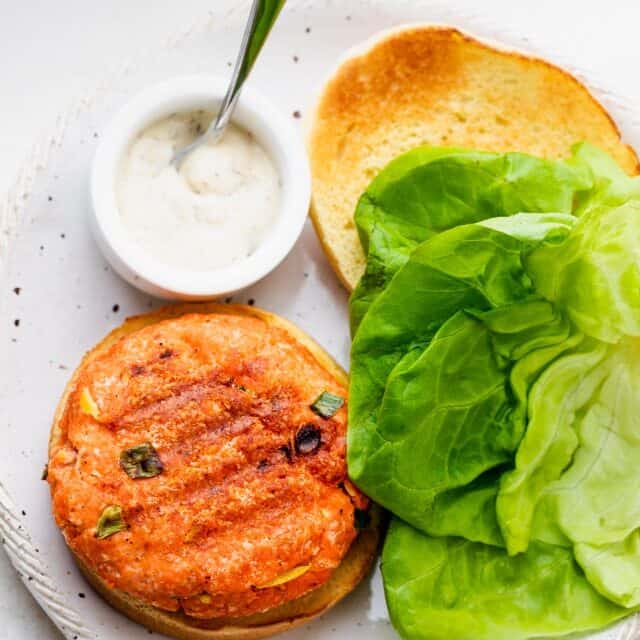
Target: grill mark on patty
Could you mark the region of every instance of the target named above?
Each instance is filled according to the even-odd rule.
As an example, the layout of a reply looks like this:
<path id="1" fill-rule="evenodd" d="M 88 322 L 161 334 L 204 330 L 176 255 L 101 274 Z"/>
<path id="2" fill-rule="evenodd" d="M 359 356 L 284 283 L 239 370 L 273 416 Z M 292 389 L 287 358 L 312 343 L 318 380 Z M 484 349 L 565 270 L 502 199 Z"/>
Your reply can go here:
<path id="1" fill-rule="evenodd" d="M 256 426 L 273 435 L 272 440 L 263 447 L 256 447 L 254 442 L 243 448 L 252 455 L 246 464 L 257 465 L 261 459 L 271 457 L 273 450 L 280 449 L 291 461 L 293 454 L 293 442 L 300 427 L 299 420 L 295 420 L 295 415 L 306 412 L 307 406 L 291 389 L 276 389 L 269 398 L 250 394 L 238 388 L 234 380 L 227 379 L 221 384 L 218 376 L 191 383 L 178 390 L 174 395 L 154 402 L 121 417 L 111 425 L 115 430 L 126 429 L 138 431 L 147 436 L 157 431 L 170 437 L 163 440 L 163 456 L 166 462 L 179 460 L 188 464 L 220 439 L 230 439 Z M 335 439 L 335 430 L 330 420 L 324 425 L 313 425 L 322 436 L 320 447 L 331 449 Z M 220 410 L 216 415 L 212 415 L 205 405 L 213 400 Z M 317 454 L 319 450 L 314 450 L 311 455 Z"/>
<path id="2" fill-rule="evenodd" d="M 116 429 L 135 427 L 137 423 L 154 416 L 162 417 L 172 413 L 189 403 L 199 403 L 207 397 L 217 395 L 222 402 L 226 399 L 231 402 L 233 396 L 229 393 L 232 381 L 229 376 L 213 370 L 207 377 L 184 382 L 174 381 L 175 386 L 171 388 L 162 396 L 153 398 L 128 410 L 109 418 L 109 427 Z"/>
<path id="3" fill-rule="evenodd" d="M 195 468 L 192 477 L 181 477 L 179 483 L 167 483 L 153 492 L 154 502 L 157 506 L 152 512 L 154 517 L 180 511 L 185 506 L 191 508 L 200 503 L 206 504 L 207 500 L 216 498 L 214 502 L 234 506 L 230 512 L 237 513 L 240 520 L 244 520 L 264 504 L 276 497 L 282 497 L 288 488 L 283 481 L 294 476 L 287 463 L 274 461 L 269 470 L 272 482 L 267 486 L 263 473 L 258 472 L 257 466 L 246 465 L 242 466 L 218 467 L 213 474 L 201 468 Z M 241 502 L 230 500 L 231 493 L 242 489 L 259 477 L 262 489 L 254 495 L 247 496 L 252 499 Z M 307 473 L 307 483 L 310 477 Z"/>
<path id="4" fill-rule="evenodd" d="M 158 483 L 153 491 L 154 498 L 165 507 L 164 511 L 179 510 L 181 505 L 191 505 L 199 503 L 203 498 L 215 496 L 217 502 L 232 504 L 227 496 L 230 492 L 243 487 L 255 480 L 261 482 L 261 488 L 256 490 L 253 501 L 247 501 L 240 505 L 234 505 L 233 509 L 241 515 L 240 519 L 250 519 L 254 510 L 263 508 L 263 500 L 271 498 L 275 494 L 282 496 L 289 490 L 286 486 L 286 481 L 298 477 L 318 485 L 328 485 L 323 479 L 310 472 L 305 461 L 301 459 L 290 460 L 283 451 L 278 441 L 250 446 L 255 439 L 254 428 L 248 433 L 229 438 L 222 443 L 218 437 L 212 448 L 207 448 L 202 439 L 198 442 L 201 448 L 196 452 L 190 451 L 183 457 L 179 451 L 163 455 L 163 461 L 168 475 Z M 232 449 L 233 455 L 226 459 L 220 452 L 224 448 Z M 178 478 L 171 477 L 172 466 L 181 470 Z M 266 459 L 268 463 L 266 468 L 260 469 L 260 463 Z"/>
<path id="5" fill-rule="evenodd" d="M 218 377 L 220 383 L 231 384 L 234 378 L 255 379 L 269 370 L 270 362 L 259 355 L 265 346 L 269 346 L 272 339 L 263 336 L 256 344 L 254 355 L 249 359 L 232 347 L 227 347 L 226 358 L 216 365 L 202 347 L 202 339 L 193 336 L 186 330 L 178 330 L 169 343 L 160 330 L 155 330 L 145 348 L 150 353 L 146 359 L 135 358 L 135 362 L 129 362 L 129 367 L 119 373 L 118 385 L 124 396 L 124 401 L 119 400 L 120 394 L 116 391 L 108 400 L 108 406 L 104 408 L 97 420 L 104 424 L 111 424 L 116 422 L 123 416 L 178 394 L 185 388 Z M 120 343 L 116 343 L 102 356 L 106 358 L 122 356 L 120 352 Z M 144 372 L 132 376 L 131 367 L 144 368 Z M 214 324 L 214 321 L 205 320 L 204 324 Z M 90 363 L 89 372 L 95 363 Z"/>
<path id="6" fill-rule="evenodd" d="M 246 529 L 251 529 L 258 514 L 262 520 L 269 513 L 274 522 L 278 522 L 278 513 L 298 510 L 305 505 L 310 509 L 315 501 L 320 499 L 322 490 L 314 484 L 310 476 L 297 478 L 276 465 L 271 468 L 267 480 L 262 473 L 259 479 L 261 486 L 261 492 L 245 490 L 259 480 L 248 466 L 215 488 L 216 500 L 198 512 L 191 522 L 189 529 L 193 527 L 198 528 L 188 542 L 193 543 L 210 536 L 220 536 L 237 527 L 237 523 L 241 521 Z M 189 494 L 189 501 L 193 504 L 207 501 L 211 487 L 203 486 L 199 490 Z M 309 490 L 305 495 L 297 495 L 294 502 L 290 496 L 290 483 L 295 479 L 303 486 L 308 486 Z M 178 500 L 172 504 L 165 502 L 161 510 L 178 510 L 182 501 Z M 241 494 L 234 498 L 233 493 Z"/>
<path id="7" fill-rule="evenodd" d="M 205 400 L 214 398 L 228 410 L 271 420 L 274 415 L 288 408 L 294 400 L 296 394 L 290 389 L 280 389 L 268 390 L 268 394 L 260 395 L 249 395 L 245 387 L 238 385 L 234 379 L 223 372 L 215 371 L 203 378 L 196 379 L 177 386 L 164 396 L 156 398 L 142 405 L 110 418 L 108 425 L 112 429 L 130 428 L 150 418 L 162 418 L 172 414 L 190 403 L 200 404 Z"/>

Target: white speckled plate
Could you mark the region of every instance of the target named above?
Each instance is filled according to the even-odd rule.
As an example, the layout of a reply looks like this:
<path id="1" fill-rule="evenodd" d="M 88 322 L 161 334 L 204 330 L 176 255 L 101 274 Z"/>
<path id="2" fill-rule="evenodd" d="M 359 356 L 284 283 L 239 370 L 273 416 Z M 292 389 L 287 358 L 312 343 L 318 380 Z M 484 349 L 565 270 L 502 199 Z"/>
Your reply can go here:
<path id="1" fill-rule="evenodd" d="M 170 76 L 198 72 L 226 73 L 233 58 L 248 3 L 216 0 L 207 16 L 135 60 L 128 61 L 101 82 L 90 95 L 60 117 L 58 128 L 36 149 L 6 200 L 0 202 L 0 422 L 3 437 L 0 452 L 0 531 L 8 554 L 30 590 L 67 638 L 141 640 L 148 637 L 147 631 L 118 614 L 91 591 L 78 573 L 51 518 L 48 488 L 39 478 L 45 461 L 50 422 L 58 397 L 82 354 L 125 317 L 159 304 L 126 285 L 104 264 L 87 229 L 87 172 L 96 141 L 112 113 L 138 89 Z M 425 0 L 290 0 L 250 80 L 287 112 L 307 112 L 322 81 L 344 50 L 389 27 L 413 21 L 453 22 L 485 38 L 498 39 L 507 45 L 532 50 L 525 36 L 506 33 L 474 16 L 463 17 Z M 254 298 L 256 304 L 288 317 L 316 338 L 344 364 L 347 360 L 349 341 L 345 292 L 338 285 L 309 226 L 287 261 L 265 281 L 235 298 L 242 303 Z M 347 638 L 355 640 L 390 640 L 397 637 L 388 620 L 378 571 L 353 594 L 321 620 L 287 635 L 288 640 Z M 640 144 L 640 127 L 625 102 L 600 89 L 595 91 L 618 119 L 629 142 Z M 635 618 L 592 637 L 604 640 L 629 640 L 640 636 Z M 550 58 L 579 72 L 575 60 L 559 59 L 554 52 L 544 51 Z"/>

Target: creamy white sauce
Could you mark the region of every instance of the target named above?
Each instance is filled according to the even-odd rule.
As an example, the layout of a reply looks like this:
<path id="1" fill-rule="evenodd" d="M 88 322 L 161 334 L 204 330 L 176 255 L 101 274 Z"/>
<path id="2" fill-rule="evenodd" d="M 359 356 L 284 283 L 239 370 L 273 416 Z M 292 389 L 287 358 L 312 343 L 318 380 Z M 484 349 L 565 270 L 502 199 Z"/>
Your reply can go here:
<path id="1" fill-rule="evenodd" d="M 280 200 L 280 181 L 274 163 L 257 141 L 246 131 L 231 124 L 218 144 L 204 144 L 187 156 L 178 172 L 170 163 L 174 151 L 189 144 L 206 128 L 213 117 L 211 113 L 197 112 L 173 114 L 149 126 L 137 136 L 126 151 L 120 166 L 116 183 L 117 205 L 125 227 L 135 241 L 153 257 L 169 265 L 199 271 L 223 268 L 250 256 L 260 244 L 277 217 Z"/>

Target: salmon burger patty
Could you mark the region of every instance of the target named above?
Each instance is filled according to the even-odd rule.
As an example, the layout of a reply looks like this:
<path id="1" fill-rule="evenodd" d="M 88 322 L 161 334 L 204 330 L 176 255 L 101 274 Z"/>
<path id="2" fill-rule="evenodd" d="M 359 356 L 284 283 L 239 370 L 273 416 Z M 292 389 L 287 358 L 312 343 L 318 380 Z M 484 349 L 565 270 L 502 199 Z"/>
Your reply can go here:
<path id="1" fill-rule="evenodd" d="M 48 469 L 55 518 L 76 558 L 110 588 L 123 592 L 145 604 L 203 619 L 246 616 L 271 609 L 301 596 L 324 584 L 342 561 L 357 534 L 356 521 L 368 502 L 348 481 L 346 473 L 346 387 L 291 332 L 246 311 L 235 313 L 231 309 L 222 313 L 193 313 L 141 326 L 91 352 L 77 370 L 60 405 L 52 433 Z"/>

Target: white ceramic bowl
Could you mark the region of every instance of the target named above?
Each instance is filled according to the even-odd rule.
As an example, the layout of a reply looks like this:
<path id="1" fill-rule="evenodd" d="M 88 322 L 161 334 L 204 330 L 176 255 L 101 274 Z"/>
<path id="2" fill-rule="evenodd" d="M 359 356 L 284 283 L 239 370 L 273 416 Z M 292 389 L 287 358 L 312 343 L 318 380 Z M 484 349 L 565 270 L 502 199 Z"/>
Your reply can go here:
<path id="1" fill-rule="evenodd" d="M 123 224 L 118 210 L 115 191 L 116 177 L 123 155 L 133 138 L 148 125 L 174 112 L 204 109 L 216 111 L 221 102 L 229 80 L 218 77 L 198 75 L 170 80 L 140 93 L 117 114 L 104 132 L 93 162 L 91 177 L 92 225 L 97 242 L 105 257 L 117 273 L 134 286 L 157 297 L 188 300 L 214 299 L 250 286 L 271 272 L 287 255 L 300 235 L 308 213 L 310 198 L 310 171 L 303 142 L 289 117 L 284 116 L 270 101 L 251 87 L 245 86 L 233 117 L 233 122 L 252 133 L 274 161 L 281 180 L 281 206 L 275 222 L 256 251 L 251 256 L 228 267 L 209 271 L 199 271 L 175 268 L 161 262 L 150 255 L 132 239 Z"/>

